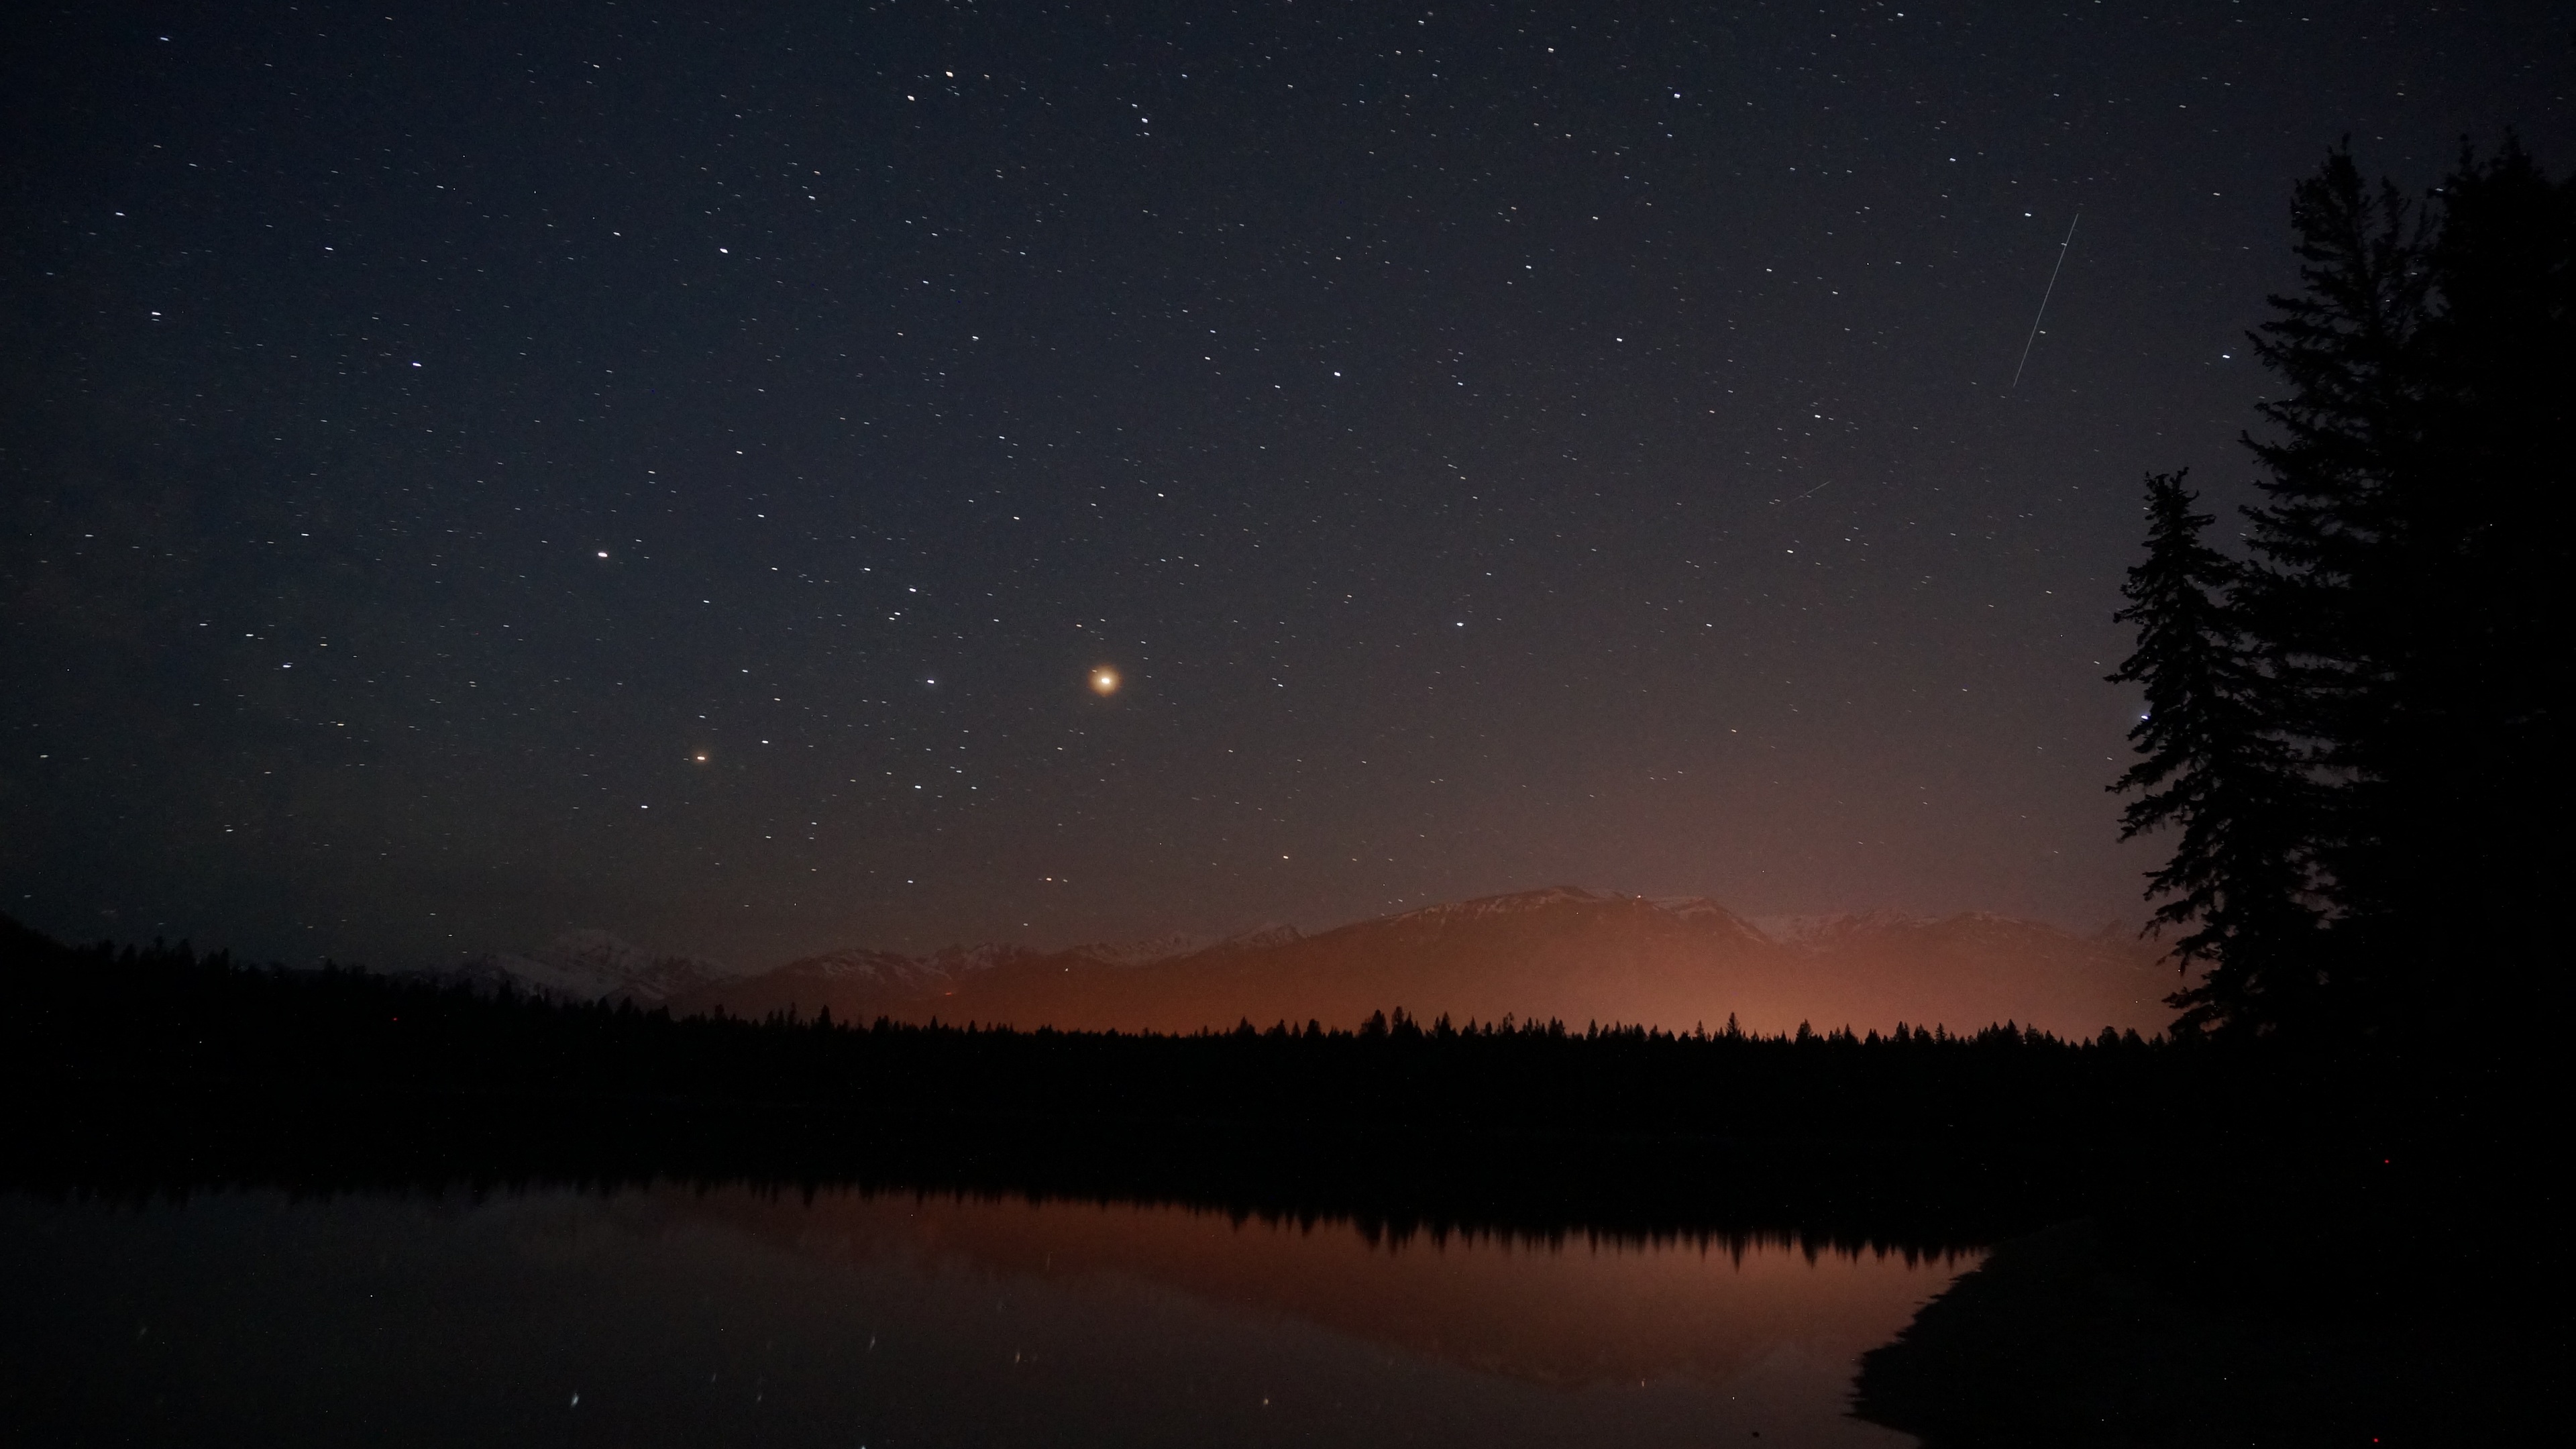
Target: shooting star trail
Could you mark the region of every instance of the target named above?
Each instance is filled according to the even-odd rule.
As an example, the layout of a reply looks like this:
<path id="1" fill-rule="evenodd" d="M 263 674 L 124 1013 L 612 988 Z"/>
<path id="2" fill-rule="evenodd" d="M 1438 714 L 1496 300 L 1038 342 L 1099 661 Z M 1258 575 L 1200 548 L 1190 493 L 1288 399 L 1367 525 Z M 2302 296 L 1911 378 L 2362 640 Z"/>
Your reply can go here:
<path id="1" fill-rule="evenodd" d="M 2061 271 L 2080 216 L 2080 207 L 2070 222 L 2069 230 L 2061 246 L 2061 252 L 2052 272 L 2012 381 L 2006 391 L 2015 389 L 2024 370 L 2056 281 Z"/>

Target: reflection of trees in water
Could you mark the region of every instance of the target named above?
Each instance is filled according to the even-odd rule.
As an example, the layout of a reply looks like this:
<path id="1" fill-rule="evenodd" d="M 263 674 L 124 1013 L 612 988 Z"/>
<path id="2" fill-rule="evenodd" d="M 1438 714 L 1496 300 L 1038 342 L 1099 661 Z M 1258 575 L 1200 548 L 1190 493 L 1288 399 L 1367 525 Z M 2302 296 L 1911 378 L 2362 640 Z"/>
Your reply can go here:
<path id="1" fill-rule="evenodd" d="M 1477 1370 L 1570 1387 L 1691 1375 L 1710 1382 L 1736 1378 L 1785 1348 L 1841 1363 L 1884 1338 L 1963 1263 L 1956 1255 L 1808 1244 L 1789 1234 L 1667 1234 L 1643 1241 L 1585 1234 L 1527 1237 L 1501 1232 L 1364 1233 L 1355 1222 L 1277 1219 L 1184 1208 L 907 1193 L 828 1192 L 804 1196 L 730 1192 L 660 1199 L 683 1219 L 717 1221 L 803 1253 L 852 1258 L 900 1253 L 1063 1283 L 1114 1277 L 1163 1285 L 1233 1309 L 1291 1316 L 1335 1331 Z"/>
<path id="2" fill-rule="evenodd" d="M 0 1230 L 42 1249 L 10 1263 L 13 1294 L 0 1297 L 0 1440 L 34 1443 L 596 1443 L 663 1444 L 1031 1443 L 1128 1446 L 1224 1443 L 1702 1445 L 1715 1441 L 1882 1444 L 1886 1432 L 1843 1418 L 1852 1360 L 1903 1318 L 1917 1292 L 1833 1292 L 1840 1270 L 1893 1264 L 1755 1251 L 1753 1294 L 1723 1292 L 1733 1266 L 1678 1248 L 1606 1254 L 1514 1246 L 1371 1248 L 1345 1225 L 1238 1229 L 1223 1215 L 1088 1204 L 956 1199 L 669 1189 L 601 1194 L 548 1191 L 440 1198 L 221 1191 L 137 1207 L 0 1192 Z M 1821 1281 L 1809 1319 L 1787 1293 L 1777 1319 L 1712 1336 L 1711 1314 L 1759 1319 L 1765 1292 Z M 1615 1316 L 1651 1286 L 1638 1276 L 1686 1279 L 1626 1325 Z"/>

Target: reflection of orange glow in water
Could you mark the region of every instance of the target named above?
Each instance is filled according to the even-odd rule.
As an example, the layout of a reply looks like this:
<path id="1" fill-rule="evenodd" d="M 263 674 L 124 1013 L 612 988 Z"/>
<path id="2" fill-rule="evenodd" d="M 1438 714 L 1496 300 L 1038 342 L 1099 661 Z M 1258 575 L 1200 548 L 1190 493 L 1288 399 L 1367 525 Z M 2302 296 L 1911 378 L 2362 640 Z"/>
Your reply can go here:
<path id="1" fill-rule="evenodd" d="M 1227 1307 L 1296 1318 L 1341 1333 L 1482 1372 L 1571 1388 L 1681 1377 L 1731 1381 L 1785 1356 L 1844 1373 L 1861 1352 L 1886 1342 L 1972 1259 L 1910 1260 L 1899 1254 L 1808 1253 L 1786 1242 L 1629 1244 L 1413 1238 L 1399 1246 L 1373 1245 L 1349 1224 L 1279 1225 L 1169 1207 L 880 1197 L 822 1193 L 809 1204 L 728 1195 L 698 1200 L 695 1207 L 755 1233 L 827 1255 L 915 1254 L 1078 1288 L 1083 1280 L 1145 1280 Z"/>

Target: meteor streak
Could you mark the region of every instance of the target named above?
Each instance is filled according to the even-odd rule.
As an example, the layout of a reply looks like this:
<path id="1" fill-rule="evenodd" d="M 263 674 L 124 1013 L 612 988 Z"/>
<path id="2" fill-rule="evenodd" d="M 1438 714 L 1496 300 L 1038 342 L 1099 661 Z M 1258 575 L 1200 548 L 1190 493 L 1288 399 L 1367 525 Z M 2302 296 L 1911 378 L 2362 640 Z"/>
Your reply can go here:
<path id="1" fill-rule="evenodd" d="M 2012 381 L 2008 386 L 2007 392 L 2017 387 L 2045 313 L 2045 309 L 2069 249 L 2080 215 L 2080 207 L 2070 222 L 2069 230 L 2061 245 L 2061 251 L 2052 272 Z"/>

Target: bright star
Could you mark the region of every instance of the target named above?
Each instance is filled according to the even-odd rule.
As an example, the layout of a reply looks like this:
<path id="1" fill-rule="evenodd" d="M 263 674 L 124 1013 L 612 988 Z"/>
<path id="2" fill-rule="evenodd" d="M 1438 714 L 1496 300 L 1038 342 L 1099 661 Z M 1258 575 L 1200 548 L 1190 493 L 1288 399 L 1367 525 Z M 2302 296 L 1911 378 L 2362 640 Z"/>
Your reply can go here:
<path id="1" fill-rule="evenodd" d="M 1112 668 L 1103 665 L 1092 672 L 1089 679 L 1090 688 L 1097 694 L 1105 697 L 1114 694 L 1120 686 L 1120 675 Z"/>

